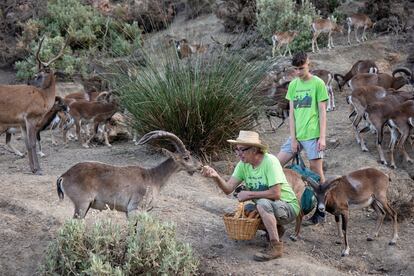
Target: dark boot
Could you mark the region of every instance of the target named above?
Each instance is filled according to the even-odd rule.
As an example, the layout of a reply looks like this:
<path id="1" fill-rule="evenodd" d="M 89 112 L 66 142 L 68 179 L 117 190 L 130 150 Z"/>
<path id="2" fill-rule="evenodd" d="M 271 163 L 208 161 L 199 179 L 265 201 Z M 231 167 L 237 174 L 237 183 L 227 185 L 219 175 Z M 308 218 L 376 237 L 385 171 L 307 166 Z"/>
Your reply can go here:
<path id="1" fill-rule="evenodd" d="M 279 235 L 279 239 L 280 241 L 283 236 L 285 232 L 285 230 L 284 226 L 278 224 L 277 227 L 278 237 Z M 264 235 L 263 233 L 263 237 L 268 241 L 266 242 L 270 242 L 269 234 L 268 233 L 263 224 L 263 229 L 260 229 L 266 232 L 265 233 Z M 267 244 L 263 244 L 263 247 L 267 246 Z"/>
<path id="2" fill-rule="evenodd" d="M 257 261 L 267 261 L 281 257 L 283 254 L 283 242 L 273 241 L 271 241 L 266 249 L 254 255 L 254 260 Z"/>

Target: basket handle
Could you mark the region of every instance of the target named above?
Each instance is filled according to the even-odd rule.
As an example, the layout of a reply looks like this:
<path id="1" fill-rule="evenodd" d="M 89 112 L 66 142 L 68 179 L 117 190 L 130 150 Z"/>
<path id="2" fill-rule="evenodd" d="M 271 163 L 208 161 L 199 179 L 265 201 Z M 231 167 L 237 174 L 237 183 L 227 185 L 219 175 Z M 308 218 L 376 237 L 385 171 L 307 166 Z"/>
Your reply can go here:
<path id="1" fill-rule="evenodd" d="M 239 217 L 243 218 L 245 217 L 244 210 L 244 202 L 239 202 L 237 209 L 235 213 L 234 218 L 241 218 Z M 241 211 L 241 215 L 240 213 Z"/>
<path id="2" fill-rule="evenodd" d="M 244 202 L 242 202 L 240 203 L 241 209 L 241 216 L 242 218 L 246 218 L 246 216 L 244 210 Z"/>

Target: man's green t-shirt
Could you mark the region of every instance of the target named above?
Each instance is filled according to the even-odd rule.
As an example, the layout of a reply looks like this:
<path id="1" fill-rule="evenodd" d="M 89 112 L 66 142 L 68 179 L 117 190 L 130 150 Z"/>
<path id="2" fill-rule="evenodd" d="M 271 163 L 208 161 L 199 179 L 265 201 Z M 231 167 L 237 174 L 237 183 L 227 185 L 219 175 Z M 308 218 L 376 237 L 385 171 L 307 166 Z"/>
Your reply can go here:
<path id="1" fill-rule="evenodd" d="M 296 139 L 299 141 L 304 141 L 314 139 L 320 137 L 319 110 L 319 102 L 325 101 L 329 99 L 325 84 L 322 79 L 316 76 L 312 76 L 312 78 L 306 81 L 304 81 L 299 78 L 295 78 L 289 85 L 286 97 L 289 101 L 293 101 L 294 109 Z"/>
<path id="2" fill-rule="evenodd" d="M 265 153 L 261 164 L 255 168 L 250 164 L 246 163 L 240 161 L 237 165 L 232 176 L 239 180 L 244 182 L 245 186 L 251 191 L 264 191 L 275 185 L 281 185 L 281 193 L 280 200 L 289 203 L 295 211 L 296 215 L 298 215 L 300 209 L 298 201 L 294 192 L 290 184 L 288 183 L 282 167 L 278 159 L 272 154 Z"/>

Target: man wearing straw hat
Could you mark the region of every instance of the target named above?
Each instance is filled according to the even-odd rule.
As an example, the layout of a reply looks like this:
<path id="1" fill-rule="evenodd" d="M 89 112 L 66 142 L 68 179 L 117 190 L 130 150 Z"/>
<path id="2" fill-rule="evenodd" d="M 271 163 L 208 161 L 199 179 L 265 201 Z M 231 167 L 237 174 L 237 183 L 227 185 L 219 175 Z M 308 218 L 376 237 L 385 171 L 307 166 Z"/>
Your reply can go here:
<path id="1" fill-rule="evenodd" d="M 300 211 L 299 203 L 292 188 L 288 183 L 279 161 L 274 155 L 267 153 L 267 145 L 263 144 L 260 139 L 258 133 L 251 131 L 245 131 L 241 130 L 237 139 L 227 141 L 235 146 L 235 151 L 240 159 L 230 179 L 226 181 L 212 168 L 204 165 L 202 174 L 207 177 L 213 178 L 220 188 L 227 194 L 231 194 L 242 181 L 248 190 L 239 192 L 237 196 L 238 200 L 243 202 L 249 200 L 253 200 L 260 215 L 269 237 L 269 246 L 265 250 L 254 255 L 255 261 L 266 261 L 277 258 L 282 256 L 283 250 L 283 243 L 280 239 L 284 231 L 283 226 L 295 220 Z"/>

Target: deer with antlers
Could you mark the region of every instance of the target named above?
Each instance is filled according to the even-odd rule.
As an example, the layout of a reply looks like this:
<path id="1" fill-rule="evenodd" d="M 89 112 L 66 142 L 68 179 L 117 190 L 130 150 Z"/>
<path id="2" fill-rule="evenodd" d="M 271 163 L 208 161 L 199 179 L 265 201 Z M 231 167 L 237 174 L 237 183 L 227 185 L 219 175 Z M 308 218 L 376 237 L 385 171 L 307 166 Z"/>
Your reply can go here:
<path id="1" fill-rule="evenodd" d="M 331 19 L 316 19 L 312 24 L 313 37 L 312 40 L 312 52 L 315 53 L 315 44 L 316 46 L 317 51 L 319 51 L 319 46 L 318 48 L 317 40 L 318 36 L 322 33 L 328 33 L 328 42 L 327 47 L 330 49 L 334 47 L 334 45 L 332 37 L 332 33 L 334 32 L 338 32 L 342 33 L 343 31 L 343 27 L 335 22 Z"/>
<path id="2" fill-rule="evenodd" d="M 283 45 L 287 45 L 284 53 L 283 55 L 284 57 L 288 51 L 290 56 L 292 56 L 289 46 L 289 45 L 294 39 L 298 34 L 298 32 L 294 31 L 287 31 L 285 32 L 275 32 L 272 36 L 273 47 L 272 50 L 272 57 L 275 57 L 276 51 L 280 54 L 280 49 Z"/>
<path id="3" fill-rule="evenodd" d="M 50 69 L 50 65 L 62 56 L 68 41 L 67 39 L 65 43 L 57 56 L 46 62 L 41 61 L 39 54 L 44 38 L 40 40 L 36 55 L 36 59 L 38 63 L 38 73 L 34 82 L 36 85 L 0 85 L 0 134 L 11 127 L 20 126 L 25 138 L 25 142 L 28 153 L 29 162 L 31 171 L 35 174 L 41 174 L 41 171 L 36 151 L 36 125 L 41 121 L 43 117 L 52 107 L 55 101 L 55 72 Z"/>

